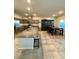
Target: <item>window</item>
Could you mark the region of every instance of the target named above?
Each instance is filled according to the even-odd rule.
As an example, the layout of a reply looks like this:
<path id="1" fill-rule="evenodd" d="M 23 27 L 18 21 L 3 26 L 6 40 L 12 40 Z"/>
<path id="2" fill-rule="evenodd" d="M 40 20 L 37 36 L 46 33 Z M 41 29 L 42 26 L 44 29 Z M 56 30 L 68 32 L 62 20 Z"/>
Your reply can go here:
<path id="1" fill-rule="evenodd" d="M 59 29 L 60 28 L 63 28 L 64 30 L 65 26 L 65 21 L 64 20 L 60 20 L 58 24 Z"/>
<path id="2" fill-rule="evenodd" d="M 18 20 L 14 20 L 14 26 L 16 27 L 20 27 L 20 21 Z"/>

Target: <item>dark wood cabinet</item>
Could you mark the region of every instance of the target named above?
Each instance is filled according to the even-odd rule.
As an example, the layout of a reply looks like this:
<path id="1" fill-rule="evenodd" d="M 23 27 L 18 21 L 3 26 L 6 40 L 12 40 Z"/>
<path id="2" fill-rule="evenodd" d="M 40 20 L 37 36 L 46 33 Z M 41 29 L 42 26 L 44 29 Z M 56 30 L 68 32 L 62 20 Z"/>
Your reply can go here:
<path id="1" fill-rule="evenodd" d="M 54 20 L 49 20 L 43 19 L 41 22 L 42 26 L 41 24 L 41 29 L 42 31 L 46 31 L 49 26 L 53 27 L 54 25 Z"/>

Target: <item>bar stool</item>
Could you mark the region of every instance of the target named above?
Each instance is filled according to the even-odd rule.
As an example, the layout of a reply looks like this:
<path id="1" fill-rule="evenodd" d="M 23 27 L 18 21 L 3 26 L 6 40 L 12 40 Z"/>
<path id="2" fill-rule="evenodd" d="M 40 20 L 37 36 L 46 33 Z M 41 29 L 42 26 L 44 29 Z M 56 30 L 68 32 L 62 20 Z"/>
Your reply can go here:
<path id="1" fill-rule="evenodd" d="M 64 32 L 63 28 L 60 28 L 59 31 L 61 32 L 58 34 L 63 36 L 63 30 Z"/>

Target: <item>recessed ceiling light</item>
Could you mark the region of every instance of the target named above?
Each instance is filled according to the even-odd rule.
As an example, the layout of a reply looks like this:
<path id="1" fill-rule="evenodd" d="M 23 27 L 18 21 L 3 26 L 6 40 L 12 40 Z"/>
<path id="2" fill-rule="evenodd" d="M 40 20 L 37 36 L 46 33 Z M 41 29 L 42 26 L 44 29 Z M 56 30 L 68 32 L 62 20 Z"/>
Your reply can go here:
<path id="1" fill-rule="evenodd" d="M 31 16 L 29 16 L 29 19 L 31 19 Z"/>
<path id="2" fill-rule="evenodd" d="M 36 16 L 36 14 L 33 14 L 33 16 Z"/>
<path id="3" fill-rule="evenodd" d="M 27 4 L 28 2 L 30 5 L 31 1 L 32 0 L 27 0 Z"/>
<path id="4" fill-rule="evenodd" d="M 52 16 L 56 16 L 54 13 Z"/>
<path id="5" fill-rule="evenodd" d="M 28 16 L 28 14 L 24 14 L 27 16 Z"/>
<path id="6" fill-rule="evenodd" d="M 59 11 L 58 14 L 63 14 L 64 12 L 63 11 Z"/>
<path id="7" fill-rule="evenodd" d="M 27 8 L 28 11 L 30 11 L 30 8 Z"/>

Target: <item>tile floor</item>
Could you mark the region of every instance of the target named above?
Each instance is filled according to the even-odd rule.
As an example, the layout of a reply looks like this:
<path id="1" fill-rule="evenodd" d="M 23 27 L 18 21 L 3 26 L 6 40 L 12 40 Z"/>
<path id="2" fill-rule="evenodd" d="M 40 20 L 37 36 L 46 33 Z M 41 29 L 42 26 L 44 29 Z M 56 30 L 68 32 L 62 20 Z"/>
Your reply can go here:
<path id="1" fill-rule="evenodd" d="M 40 43 L 40 48 L 36 49 L 38 48 L 31 50 L 21 50 L 17 49 L 19 48 L 18 40 L 19 41 L 16 37 L 15 39 L 15 52 L 14 56 L 15 54 L 14 58 L 17 59 L 65 59 L 65 44 L 64 40 L 65 42 L 64 37 L 60 36 L 54 36 L 50 35 L 45 31 L 39 31 L 39 34 L 41 38 L 40 41 L 41 45 Z M 21 33 L 15 36 L 18 37 L 22 35 L 26 36 L 27 37 L 32 34 L 32 35 L 36 35 L 36 37 L 38 33 L 38 29 L 36 28 L 32 28 L 32 29 L 28 31 L 26 30 Z M 30 34 L 29 35 L 29 33 L 30 33 Z"/>
<path id="2" fill-rule="evenodd" d="M 65 45 L 64 38 L 63 37 L 59 37 L 59 39 L 51 35 L 50 35 L 46 32 L 41 32 L 41 39 L 43 50 L 44 55 L 44 59 L 65 59 Z"/>

